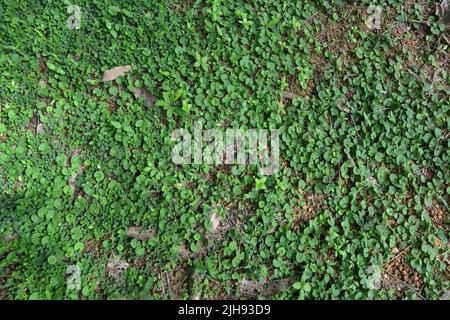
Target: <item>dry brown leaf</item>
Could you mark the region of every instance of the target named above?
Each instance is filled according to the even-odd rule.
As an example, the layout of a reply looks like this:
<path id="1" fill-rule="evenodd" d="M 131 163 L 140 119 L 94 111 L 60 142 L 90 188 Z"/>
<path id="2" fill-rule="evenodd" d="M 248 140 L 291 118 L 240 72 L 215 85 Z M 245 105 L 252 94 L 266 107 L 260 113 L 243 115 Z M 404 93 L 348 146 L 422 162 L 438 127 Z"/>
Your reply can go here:
<path id="1" fill-rule="evenodd" d="M 107 270 L 109 275 L 116 279 L 120 279 L 124 271 L 130 267 L 129 263 L 125 261 L 120 260 L 116 255 L 112 254 L 111 255 L 107 264 Z"/>
<path id="2" fill-rule="evenodd" d="M 211 220 L 212 227 L 212 231 L 215 232 L 220 223 L 221 219 L 219 215 L 215 212 L 211 215 L 210 221 Z"/>
<path id="3" fill-rule="evenodd" d="M 300 95 L 298 95 L 298 94 L 286 91 L 284 91 L 283 94 L 283 98 L 287 100 L 291 100 L 296 97 L 300 97 Z"/>
<path id="4" fill-rule="evenodd" d="M 243 293 L 249 295 L 258 295 L 260 294 L 267 297 L 273 296 L 280 293 L 287 291 L 291 287 L 295 281 L 295 277 L 285 278 L 286 279 L 275 280 L 271 282 L 261 281 L 255 281 L 244 279 L 239 283 L 239 290 Z"/>
<path id="5" fill-rule="evenodd" d="M 371 183 L 373 187 L 377 187 L 378 185 L 378 180 L 372 176 L 371 175 L 368 179 L 370 183 Z"/>
<path id="6" fill-rule="evenodd" d="M 201 246 L 199 252 L 195 253 L 191 251 L 187 248 L 185 244 L 183 244 L 179 246 L 179 254 L 181 258 L 186 259 L 192 259 L 197 258 L 203 256 L 206 252 L 207 248 L 205 248 L 201 243 Z"/>
<path id="7" fill-rule="evenodd" d="M 295 281 L 295 277 L 289 277 L 291 278 L 287 278 L 274 281 L 266 284 L 263 289 L 262 292 L 263 295 L 268 297 L 273 296 L 286 291 L 293 285 Z"/>
<path id="8" fill-rule="evenodd" d="M 69 180 L 69 186 L 72 190 L 76 190 L 76 184 L 78 176 L 83 173 L 84 168 L 82 167 L 84 166 L 80 166 L 78 170 L 72 174 Z M 71 158 L 74 157 L 79 157 L 80 155 L 80 150 L 78 149 L 73 149 L 70 156 Z"/>
<path id="9" fill-rule="evenodd" d="M 73 173 L 69 181 L 69 185 L 72 190 L 75 190 L 76 188 L 76 183 L 78 176 L 83 172 L 83 168 L 81 165 L 77 172 Z"/>
<path id="10" fill-rule="evenodd" d="M 44 130 L 44 125 L 42 123 L 38 123 L 36 129 L 36 134 L 39 134 L 43 132 Z"/>
<path id="11" fill-rule="evenodd" d="M 7 234 L 9 235 L 5 235 L 3 238 L 3 239 L 5 242 L 9 242 L 15 240 L 17 237 L 17 235 L 13 234 Z"/>
<path id="12" fill-rule="evenodd" d="M 446 0 L 442 0 L 439 6 L 440 8 L 440 12 L 439 14 L 441 18 L 440 21 L 441 23 L 446 24 L 448 25 L 450 22 L 450 1 Z"/>
<path id="13" fill-rule="evenodd" d="M 140 99 L 138 98 L 143 97 L 144 103 L 145 106 L 148 107 L 152 106 L 155 102 L 156 101 L 156 97 L 152 95 L 149 91 L 144 88 L 136 88 L 134 91 L 134 95 L 136 99 Z"/>
<path id="14" fill-rule="evenodd" d="M 192 252 L 187 249 L 186 245 L 182 244 L 184 245 L 180 245 L 179 249 L 179 253 L 181 257 L 187 259 L 185 258 L 190 258 L 193 254 Z"/>
<path id="15" fill-rule="evenodd" d="M 246 279 L 243 279 L 239 284 L 238 288 L 242 293 L 252 295 L 256 295 L 260 294 L 264 287 L 264 281 L 254 281 Z"/>
<path id="16" fill-rule="evenodd" d="M 127 231 L 127 237 L 134 238 L 143 241 L 145 241 L 155 236 L 156 233 L 155 230 L 151 229 L 146 230 L 142 232 L 141 233 L 141 228 L 136 226 L 132 226 L 134 227 L 129 227 Z"/>
<path id="17" fill-rule="evenodd" d="M 124 75 L 131 70 L 131 66 L 129 65 L 125 66 L 121 66 L 115 67 L 111 69 L 104 72 L 103 76 L 101 81 L 103 82 L 115 80 L 117 78 Z"/>

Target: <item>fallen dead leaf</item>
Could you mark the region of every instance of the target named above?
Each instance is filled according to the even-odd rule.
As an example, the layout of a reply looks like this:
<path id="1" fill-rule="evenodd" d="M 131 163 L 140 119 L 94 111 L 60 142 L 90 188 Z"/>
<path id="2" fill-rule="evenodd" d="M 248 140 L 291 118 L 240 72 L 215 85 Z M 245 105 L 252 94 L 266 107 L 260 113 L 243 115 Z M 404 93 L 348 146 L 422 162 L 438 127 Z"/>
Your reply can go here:
<path id="1" fill-rule="evenodd" d="M 450 23 L 450 1 L 446 0 L 442 0 L 440 3 L 439 8 L 440 6 L 440 12 L 439 14 L 440 18 L 440 22 L 447 25 Z"/>
<path id="2" fill-rule="evenodd" d="M 238 287 L 241 292 L 245 294 L 253 295 L 257 295 L 261 293 L 264 287 L 264 281 L 256 281 L 245 279 L 244 279 L 239 283 Z"/>
<path id="3" fill-rule="evenodd" d="M 266 284 L 263 288 L 262 293 L 263 295 L 268 297 L 273 296 L 286 291 L 293 285 L 295 281 L 295 277 L 289 277 L 291 278 L 287 278 L 274 281 Z"/>
<path id="4" fill-rule="evenodd" d="M 136 99 L 143 98 L 144 104 L 146 107 L 150 107 L 151 106 L 155 103 L 156 99 L 156 97 L 152 95 L 149 91 L 144 88 L 136 88 L 134 91 L 134 95 Z"/>
<path id="5" fill-rule="evenodd" d="M 83 166 L 80 166 L 78 170 L 72 174 L 69 180 L 69 186 L 72 190 L 76 190 L 76 184 L 78 176 L 83 173 L 83 169 L 84 170 Z M 80 155 L 80 150 L 78 149 L 73 149 L 70 155 L 71 160 L 72 158 L 73 157 L 79 157 Z"/>
<path id="6" fill-rule="evenodd" d="M 368 179 L 368 180 L 372 185 L 373 187 L 377 187 L 378 185 L 378 180 L 372 176 L 371 175 Z"/>
<path id="7" fill-rule="evenodd" d="M 125 261 L 120 260 L 115 254 L 111 254 L 107 264 L 107 270 L 109 275 L 116 279 L 120 279 L 124 271 L 130 267 L 129 263 Z"/>
<path id="8" fill-rule="evenodd" d="M 260 294 L 267 297 L 270 297 L 286 291 L 292 286 L 295 281 L 295 277 L 291 277 L 283 279 L 275 280 L 271 282 L 261 281 L 255 281 L 244 279 L 240 282 L 238 287 L 241 292 L 247 295 L 258 295 Z"/>
<path id="9" fill-rule="evenodd" d="M 15 240 L 17 237 L 17 235 L 13 234 L 7 234 L 9 235 L 5 235 L 3 238 L 3 239 L 5 242 L 9 242 Z"/>
<path id="10" fill-rule="evenodd" d="M 191 251 L 187 248 L 185 244 L 179 246 L 179 254 L 181 258 L 186 259 L 192 259 L 197 258 L 202 256 L 206 253 L 207 247 L 206 249 L 203 245 L 200 249 L 199 252 L 195 253 Z"/>
<path id="11" fill-rule="evenodd" d="M 42 123 L 38 123 L 37 127 L 36 128 L 36 134 L 39 134 L 43 132 L 44 130 L 44 125 Z"/>
<path id="12" fill-rule="evenodd" d="M 212 227 L 212 231 L 215 232 L 220 223 L 221 219 L 219 215 L 215 212 L 211 215 L 210 221 L 211 220 Z"/>
<path id="13" fill-rule="evenodd" d="M 136 226 L 132 226 L 134 227 L 129 227 L 127 231 L 127 237 L 134 238 L 143 241 L 145 241 L 155 236 L 156 232 L 155 230 L 151 229 L 146 230 L 141 232 L 141 228 Z"/>
<path id="14" fill-rule="evenodd" d="M 131 70 L 131 66 L 129 65 L 125 66 L 123 66 L 115 67 L 111 69 L 104 72 L 103 76 L 101 81 L 103 82 L 115 80 L 117 78 L 124 75 Z"/>
<path id="15" fill-rule="evenodd" d="M 75 190 L 76 188 L 76 183 L 78 176 L 83 172 L 83 168 L 81 165 L 77 172 L 73 173 L 69 181 L 69 185 L 72 190 Z"/>
<path id="16" fill-rule="evenodd" d="M 283 94 L 283 99 L 290 100 L 294 99 L 292 98 L 300 97 L 300 95 L 298 95 L 298 94 L 286 91 L 284 91 Z"/>

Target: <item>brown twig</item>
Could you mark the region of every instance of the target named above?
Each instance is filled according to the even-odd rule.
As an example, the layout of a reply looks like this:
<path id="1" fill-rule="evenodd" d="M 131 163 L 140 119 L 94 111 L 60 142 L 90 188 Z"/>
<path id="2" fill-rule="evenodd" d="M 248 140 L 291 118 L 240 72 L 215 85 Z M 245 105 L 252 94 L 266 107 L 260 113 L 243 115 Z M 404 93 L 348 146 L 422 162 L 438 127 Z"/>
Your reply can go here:
<path id="1" fill-rule="evenodd" d="M 423 21 L 411 19 L 408 19 L 407 22 L 421 24 L 425 25 L 429 27 L 431 27 L 430 23 L 427 21 Z"/>
<path id="2" fill-rule="evenodd" d="M 418 291 L 418 289 L 411 287 L 409 284 L 402 280 L 390 273 L 386 271 L 385 271 L 389 276 L 402 283 L 403 283 L 403 285 L 414 292 L 423 300 L 425 300 L 425 299 Z"/>
<path id="3" fill-rule="evenodd" d="M 397 259 L 397 258 L 408 250 L 410 249 L 410 247 L 414 244 L 411 244 L 408 246 L 400 252 L 393 258 L 383 265 L 383 267 L 387 266 L 388 265 Z"/>

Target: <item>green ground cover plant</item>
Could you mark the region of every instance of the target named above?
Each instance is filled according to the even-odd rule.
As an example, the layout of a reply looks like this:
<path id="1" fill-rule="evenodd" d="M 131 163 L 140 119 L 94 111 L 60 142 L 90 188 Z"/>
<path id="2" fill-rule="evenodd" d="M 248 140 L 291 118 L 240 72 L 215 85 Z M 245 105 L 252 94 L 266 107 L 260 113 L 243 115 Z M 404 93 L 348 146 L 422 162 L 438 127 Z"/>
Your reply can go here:
<path id="1" fill-rule="evenodd" d="M 449 36 L 443 8 L 436 1 L 252 0 L 117 1 L 107 0 L 0 0 L 0 299 L 256 299 L 442 299 L 450 290 L 448 197 L 449 193 Z M 261 176 L 256 166 L 228 165 L 177 165 L 172 162 L 172 130 L 191 127 L 200 119 L 205 128 L 280 129 L 280 169 L 275 175 Z M 382 7 L 380 28 L 367 28 L 368 6 Z M 103 82 L 104 72 L 119 66 L 131 66 L 122 76 Z M 67 27 L 77 13 L 74 4 L 80 8 L 79 28 Z"/>

